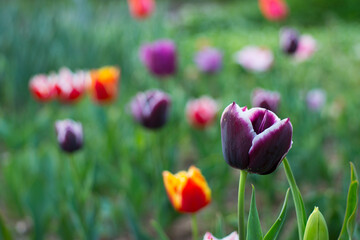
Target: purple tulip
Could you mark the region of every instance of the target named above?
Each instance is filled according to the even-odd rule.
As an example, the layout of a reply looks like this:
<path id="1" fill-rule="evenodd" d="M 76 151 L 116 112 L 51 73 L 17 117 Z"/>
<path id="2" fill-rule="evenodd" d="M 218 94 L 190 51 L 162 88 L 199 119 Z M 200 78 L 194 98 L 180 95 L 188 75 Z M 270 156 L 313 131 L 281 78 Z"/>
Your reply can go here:
<path id="1" fill-rule="evenodd" d="M 133 116 L 136 121 L 140 123 L 145 127 L 151 129 L 156 129 L 160 128 L 166 124 L 168 116 L 169 108 L 171 104 L 171 100 L 169 96 L 163 92 L 159 90 L 150 90 L 145 92 L 137 94 L 134 98 L 131 103 L 131 111 Z"/>
<path id="2" fill-rule="evenodd" d="M 280 46 L 284 53 L 291 55 L 295 53 L 298 47 L 299 43 L 299 34 L 295 29 L 289 28 L 282 28 L 280 32 Z"/>
<path id="3" fill-rule="evenodd" d="M 216 72 L 220 70 L 222 66 L 222 53 L 218 50 L 214 48 L 207 47 L 197 53 L 194 59 L 198 69 L 203 72 L 211 74 Z"/>
<path id="4" fill-rule="evenodd" d="M 177 66 L 177 56 L 176 47 L 173 41 L 169 40 L 158 40 L 158 41 L 151 43 L 143 45 L 140 50 L 140 58 L 143 63 L 152 74 L 158 77 L 166 77 L 175 74 Z"/>
<path id="5" fill-rule="evenodd" d="M 326 98 L 326 94 L 324 90 L 320 89 L 312 89 L 307 93 L 306 100 L 308 108 L 313 111 L 318 111 L 323 108 L 324 104 L 325 106 Z"/>
<path id="6" fill-rule="evenodd" d="M 252 106 L 254 107 L 258 107 L 267 109 L 275 113 L 277 113 L 278 108 L 280 101 L 280 94 L 277 92 L 269 91 L 259 88 L 258 88 L 254 90 L 252 96 Z"/>
<path id="7" fill-rule="evenodd" d="M 81 123 L 68 119 L 64 119 L 66 120 L 62 120 L 56 121 L 55 126 L 56 131 L 57 135 L 57 139 L 59 144 L 62 149 L 63 150 L 70 153 L 74 152 L 82 148 L 83 144 L 83 131 Z"/>
<path id="8" fill-rule="evenodd" d="M 289 118 L 281 120 L 272 112 L 266 109 L 260 108 L 253 108 L 248 111 L 246 107 L 241 108 L 234 102 L 225 109 L 222 115 L 220 123 L 221 127 L 222 147 L 225 160 L 229 165 L 235 168 L 263 175 L 272 173 L 281 162 L 291 147 L 292 143 L 292 126 Z"/>

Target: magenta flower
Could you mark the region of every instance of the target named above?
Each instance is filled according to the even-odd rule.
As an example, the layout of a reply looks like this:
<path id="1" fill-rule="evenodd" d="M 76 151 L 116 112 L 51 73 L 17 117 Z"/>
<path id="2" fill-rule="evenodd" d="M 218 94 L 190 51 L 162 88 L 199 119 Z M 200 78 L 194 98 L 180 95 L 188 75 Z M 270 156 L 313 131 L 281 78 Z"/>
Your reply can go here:
<path id="1" fill-rule="evenodd" d="M 280 32 L 280 46 L 283 52 L 289 55 L 291 55 L 295 53 L 298 47 L 299 43 L 299 34 L 295 29 L 289 28 L 282 28 Z"/>
<path id="2" fill-rule="evenodd" d="M 268 70 L 272 66 L 274 59 L 273 53 L 270 49 L 254 46 L 247 46 L 241 50 L 236 53 L 235 54 L 235 61 L 247 70 L 255 72 L 264 72 Z"/>
<path id="3" fill-rule="evenodd" d="M 278 107 L 279 107 L 280 99 L 281 98 L 279 93 L 277 92 L 269 91 L 259 88 L 258 88 L 254 90 L 252 96 L 252 106 L 254 107 L 258 107 L 267 109 L 275 113 L 277 113 Z"/>
<path id="4" fill-rule="evenodd" d="M 133 99 L 130 106 L 131 108 L 131 112 L 135 120 L 141 124 L 145 127 L 151 129 L 157 129 L 163 127 L 167 121 L 169 109 L 171 104 L 171 100 L 169 96 L 163 92 L 159 90 L 149 90 L 149 91 L 138 93 Z"/>
<path id="5" fill-rule="evenodd" d="M 70 119 L 64 119 L 66 120 L 62 120 L 56 121 L 55 126 L 56 131 L 57 135 L 57 139 L 59 144 L 62 149 L 63 150 L 69 153 L 72 153 L 82 148 L 83 144 L 83 133 L 82 124 L 78 122 L 76 122 Z"/>
<path id="6" fill-rule="evenodd" d="M 241 108 L 234 102 L 225 109 L 222 115 L 220 124 L 221 126 L 222 148 L 225 161 L 231 166 L 238 169 L 245 170 L 249 172 L 263 175 L 272 173 L 281 162 L 291 147 L 292 143 L 292 125 L 289 118 L 281 120 L 271 111 L 261 108 L 253 108 L 249 110 L 245 107 Z"/>
<path id="7" fill-rule="evenodd" d="M 198 69 L 203 72 L 205 73 L 212 74 L 219 71 L 221 69 L 222 65 L 222 54 L 218 49 L 214 48 L 207 47 L 197 53 L 194 59 Z"/>
<path id="8" fill-rule="evenodd" d="M 299 40 L 298 47 L 296 51 L 294 56 L 296 60 L 300 62 L 306 60 L 312 56 L 314 54 L 317 49 L 317 43 L 315 39 L 310 35 L 302 35 Z"/>
<path id="9" fill-rule="evenodd" d="M 165 39 L 163 40 L 159 40 L 155 42 L 143 45 L 140 50 L 140 58 L 142 62 L 147 68 L 149 72 L 158 77 L 166 77 L 175 74 L 177 67 L 177 56 L 176 47 L 173 41 Z"/>
<path id="10" fill-rule="evenodd" d="M 307 93 L 306 100 L 308 108 L 313 111 L 318 111 L 322 109 L 325 104 L 326 100 L 326 93 L 324 90 L 320 89 L 312 89 Z"/>
<path id="11" fill-rule="evenodd" d="M 203 240 L 239 240 L 239 236 L 238 236 L 237 232 L 234 232 L 227 236 L 227 237 L 220 239 L 217 238 L 212 235 L 211 233 L 207 232 L 204 236 Z"/>

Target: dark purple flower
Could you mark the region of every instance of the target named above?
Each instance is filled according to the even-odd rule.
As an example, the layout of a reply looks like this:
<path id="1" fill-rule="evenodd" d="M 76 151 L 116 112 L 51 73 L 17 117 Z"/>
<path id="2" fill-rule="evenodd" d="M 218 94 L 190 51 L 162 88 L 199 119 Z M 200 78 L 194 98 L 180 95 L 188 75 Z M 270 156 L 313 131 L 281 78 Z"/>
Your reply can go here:
<path id="1" fill-rule="evenodd" d="M 299 34 L 295 29 L 289 28 L 282 28 L 280 32 L 280 46 L 284 53 L 291 55 L 295 53 L 297 50 L 299 43 Z"/>
<path id="2" fill-rule="evenodd" d="M 248 111 L 246 107 L 241 108 L 234 102 L 227 107 L 224 111 L 221 118 L 221 133 L 223 154 L 226 162 L 231 166 L 238 169 L 245 170 L 249 172 L 263 175 L 272 173 L 281 162 L 291 147 L 292 143 L 292 126 L 289 118 L 281 120 L 272 112 L 263 108 L 253 108 Z"/>
<path id="3" fill-rule="evenodd" d="M 277 113 L 278 108 L 280 101 L 280 94 L 277 92 L 269 91 L 259 88 L 258 88 L 254 90 L 252 96 L 252 106 L 255 107 L 259 107 L 267 109 L 275 113 Z"/>
<path id="4" fill-rule="evenodd" d="M 207 47 L 197 53 L 194 59 L 198 69 L 203 72 L 211 74 L 216 72 L 220 70 L 222 66 L 222 53 L 218 50 L 214 48 Z"/>
<path id="5" fill-rule="evenodd" d="M 171 104 L 171 100 L 169 96 L 163 92 L 159 90 L 149 90 L 149 91 L 138 93 L 134 98 L 131 103 L 131 111 L 133 116 L 136 121 L 140 123 L 145 127 L 151 129 L 156 129 L 160 128 L 166 124 L 168 116 L 169 108 Z"/>
<path id="6" fill-rule="evenodd" d="M 158 40 L 158 41 L 151 43 L 143 45 L 140 50 L 140 59 L 150 72 L 156 76 L 161 77 L 166 77 L 175 74 L 177 67 L 177 56 L 176 47 L 173 41 L 169 40 Z"/>
<path id="7" fill-rule="evenodd" d="M 55 126 L 56 131 L 57 135 L 57 139 L 60 146 L 64 151 L 71 153 L 76 151 L 83 147 L 83 131 L 81 123 L 68 119 L 64 119 L 66 120 L 62 120 L 56 121 Z"/>

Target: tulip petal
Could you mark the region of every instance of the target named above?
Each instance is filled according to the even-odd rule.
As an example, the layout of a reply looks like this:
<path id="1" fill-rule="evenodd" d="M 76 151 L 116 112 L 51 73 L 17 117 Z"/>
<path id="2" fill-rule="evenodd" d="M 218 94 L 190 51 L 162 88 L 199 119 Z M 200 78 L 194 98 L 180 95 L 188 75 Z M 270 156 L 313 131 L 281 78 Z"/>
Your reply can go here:
<path id="1" fill-rule="evenodd" d="M 280 121 L 280 119 L 272 112 L 266 109 L 262 108 L 252 108 L 247 112 L 250 120 L 254 129 L 257 134 L 259 134 L 271 126 Z"/>
<path id="2" fill-rule="evenodd" d="M 224 111 L 221 118 L 221 126 L 222 148 L 224 157 L 226 162 L 231 166 L 235 168 L 242 169 L 246 169 L 249 162 L 249 158 L 248 153 L 251 146 L 252 141 L 256 135 L 249 119 L 246 110 L 245 112 L 234 102 L 227 107 Z"/>
<path id="3" fill-rule="evenodd" d="M 289 119 L 285 119 L 281 121 L 276 123 L 272 126 L 264 131 L 253 139 L 252 146 L 249 152 L 249 164 L 247 168 L 249 172 L 257 173 L 263 175 L 272 173 L 277 167 L 285 156 L 291 147 L 292 143 L 292 127 L 291 123 Z"/>

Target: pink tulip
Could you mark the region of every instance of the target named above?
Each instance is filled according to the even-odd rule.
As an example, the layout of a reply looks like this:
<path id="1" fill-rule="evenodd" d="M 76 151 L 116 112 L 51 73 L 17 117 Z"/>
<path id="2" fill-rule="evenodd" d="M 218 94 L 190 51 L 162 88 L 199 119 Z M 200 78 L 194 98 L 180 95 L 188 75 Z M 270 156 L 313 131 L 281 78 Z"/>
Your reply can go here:
<path id="1" fill-rule="evenodd" d="M 215 120 L 218 109 L 218 107 L 217 102 L 213 99 L 207 96 L 204 96 L 198 99 L 192 100 L 191 100 L 187 103 L 186 110 L 186 114 L 188 121 L 193 127 L 201 129 L 205 128 L 211 125 L 214 121 Z"/>
<path id="2" fill-rule="evenodd" d="M 149 17 L 153 12 L 155 8 L 155 1 L 153 0 L 128 0 L 128 3 L 131 14 L 134 18 L 139 19 L 143 19 Z"/>
<path id="3" fill-rule="evenodd" d="M 247 46 L 235 54 L 235 61 L 246 69 L 250 71 L 257 72 L 264 72 L 268 70 L 272 66 L 274 59 L 274 58 L 273 54 L 271 50 L 266 48 L 254 46 Z"/>
<path id="4" fill-rule="evenodd" d="M 263 15 L 267 20 L 274 21 L 278 21 L 282 20 L 286 18 L 288 14 L 288 8 L 286 2 L 282 0 L 259 0 L 259 4 L 260 10 Z"/>
<path id="5" fill-rule="evenodd" d="M 314 54 L 317 49 L 317 43 L 315 39 L 310 35 L 302 35 L 300 38 L 297 49 L 294 55 L 295 59 L 300 62 L 305 60 L 309 58 Z"/>
<path id="6" fill-rule="evenodd" d="M 220 239 L 217 238 L 212 235 L 211 233 L 207 232 L 204 236 L 203 240 L 239 240 L 239 236 L 238 236 L 237 232 L 234 232 L 227 236 L 227 237 Z"/>

